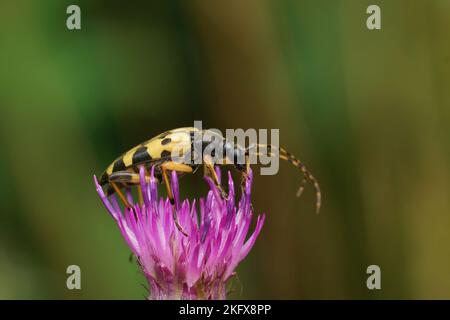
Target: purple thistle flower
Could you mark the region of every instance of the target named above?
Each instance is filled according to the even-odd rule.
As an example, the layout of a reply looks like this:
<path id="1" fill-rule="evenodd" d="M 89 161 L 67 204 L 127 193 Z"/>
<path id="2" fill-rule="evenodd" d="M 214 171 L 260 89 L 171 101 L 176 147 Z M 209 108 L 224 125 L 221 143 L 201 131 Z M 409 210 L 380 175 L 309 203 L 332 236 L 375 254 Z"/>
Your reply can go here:
<path id="1" fill-rule="evenodd" d="M 172 189 L 180 223 L 189 236 L 184 236 L 176 227 L 172 214 L 173 209 L 168 199 L 158 197 L 156 180 L 154 176 L 154 166 L 151 171 L 150 183 L 146 183 L 144 167 L 140 167 L 140 182 L 143 204 L 134 203 L 131 193 L 127 191 L 128 202 L 133 206 L 133 210 L 126 208 L 122 211 L 114 194 L 108 198 L 94 176 L 97 191 L 105 206 L 117 223 L 124 238 L 138 260 L 141 268 L 148 281 L 150 292 L 149 299 L 226 299 L 226 284 L 235 273 L 236 266 L 244 259 L 251 249 L 264 223 L 265 215 L 257 217 L 255 229 L 246 241 L 253 214 L 250 200 L 252 179 L 251 171 L 243 194 L 236 208 L 233 179 L 228 171 L 229 200 L 222 199 L 219 191 L 210 178 L 205 178 L 210 188 L 206 199 L 200 198 L 200 216 L 198 216 L 195 201 L 184 200 L 180 203 L 177 173 L 172 171 Z M 220 169 L 216 171 L 220 180 Z"/>

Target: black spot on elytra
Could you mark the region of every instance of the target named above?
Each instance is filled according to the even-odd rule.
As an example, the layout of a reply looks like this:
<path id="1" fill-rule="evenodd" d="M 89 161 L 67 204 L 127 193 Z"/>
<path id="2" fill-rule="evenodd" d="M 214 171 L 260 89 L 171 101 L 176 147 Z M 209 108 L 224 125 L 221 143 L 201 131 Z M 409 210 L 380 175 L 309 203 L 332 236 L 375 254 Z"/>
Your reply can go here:
<path id="1" fill-rule="evenodd" d="M 113 168 L 113 172 L 122 171 L 126 169 L 125 165 L 123 161 L 123 158 L 121 158 L 117 160 L 114 164 Z"/>
<path id="2" fill-rule="evenodd" d="M 147 151 L 147 147 L 145 146 L 141 146 L 143 147 L 139 147 L 135 152 L 132 158 L 132 163 L 134 164 L 138 164 L 151 161 L 153 159 Z"/>
<path id="3" fill-rule="evenodd" d="M 161 156 L 159 157 L 164 158 L 170 158 L 171 156 L 171 152 L 167 150 L 163 150 L 161 153 Z"/>
<path id="4" fill-rule="evenodd" d="M 161 141 L 161 145 L 166 145 L 170 143 L 171 142 L 171 138 L 166 138 Z"/>

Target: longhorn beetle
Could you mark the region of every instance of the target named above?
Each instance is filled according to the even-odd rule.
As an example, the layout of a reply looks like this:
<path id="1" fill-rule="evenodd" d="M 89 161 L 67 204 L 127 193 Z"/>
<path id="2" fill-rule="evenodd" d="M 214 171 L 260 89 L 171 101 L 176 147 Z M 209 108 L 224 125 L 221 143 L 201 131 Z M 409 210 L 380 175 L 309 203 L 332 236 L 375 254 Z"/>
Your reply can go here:
<path id="1" fill-rule="evenodd" d="M 205 175 L 210 177 L 220 192 L 223 198 L 227 198 L 227 194 L 222 187 L 213 167 L 218 164 L 223 165 L 232 164 L 242 176 L 242 188 L 245 184 L 250 167 L 249 158 L 250 151 L 257 146 L 251 146 L 244 148 L 228 140 L 212 130 L 203 130 L 193 127 L 186 127 L 168 131 L 138 145 L 126 152 L 110 164 L 99 179 L 102 186 L 108 184 L 107 195 L 117 193 L 126 207 L 132 208 L 121 189 L 135 185 L 139 186 L 139 167 L 144 166 L 146 174 L 145 178 L 150 181 L 149 170 L 153 165 L 156 179 L 160 182 L 165 182 L 168 197 L 173 207 L 173 217 L 178 230 L 187 236 L 178 221 L 173 193 L 170 184 L 168 172 L 175 171 L 180 175 L 195 172 L 203 164 Z M 270 145 L 260 145 L 256 147 L 266 148 L 270 155 L 278 155 L 280 159 L 286 160 L 301 170 L 303 174 L 303 179 L 297 193 L 300 196 L 308 179 L 312 182 L 316 191 L 316 212 L 319 212 L 321 204 L 321 193 L 319 185 L 315 178 L 297 158 L 282 148 Z M 220 147 L 223 148 L 222 157 L 218 162 L 214 154 L 204 155 L 205 149 L 214 138 L 221 141 Z M 173 159 L 173 151 L 185 159 L 180 162 Z M 240 164 L 236 160 L 243 157 L 246 163 Z M 196 144 L 202 146 L 196 153 Z M 201 162 L 193 161 L 200 158 Z"/>

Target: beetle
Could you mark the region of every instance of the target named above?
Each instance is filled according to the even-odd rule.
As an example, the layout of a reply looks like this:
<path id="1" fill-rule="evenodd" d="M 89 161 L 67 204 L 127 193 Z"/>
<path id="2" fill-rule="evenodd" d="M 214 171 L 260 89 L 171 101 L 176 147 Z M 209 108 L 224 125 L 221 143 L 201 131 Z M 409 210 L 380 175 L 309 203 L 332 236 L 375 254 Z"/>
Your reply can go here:
<path id="1" fill-rule="evenodd" d="M 112 162 L 102 174 L 100 180 L 100 186 L 108 184 L 107 195 L 117 193 L 119 197 L 127 208 L 132 208 L 121 189 L 135 185 L 139 186 L 140 181 L 139 168 L 144 165 L 146 180 L 150 180 L 149 170 L 154 166 L 154 174 L 158 182 L 165 183 L 169 200 L 173 207 L 173 215 L 176 226 L 183 234 L 187 235 L 180 225 L 177 217 L 174 198 L 171 187 L 168 172 L 175 171 L 180 175 L 196 172 L 199 167 L 203 165 L 205 175 L 210 177 L 220 192 L 223 198 L 227 198 L 227 194 L 221 185 L 214 169 L 215 165 L 223 165 L 232 164 L 242 177 L 241 187 L 244 186 L 250 169 L 249 156 L 254 148 L 267 148 L 267 152 L 289 162 L 301 170 L 303 174 L 303 179 L 297 193 L 300 196 L 307 181 L 311 181 L 316 191 L 316 212 L 318 213 L 321 206 L 321 193 L 319 183 L 302 162 L 284 149 L 276 146 L 259 144 L 245 148 L 228 140 L 218 133 L 210 129 L 203 130 L 193 127 L 185 127 L 167 131 L 130 149 Z M 219 142 L 218 146 L 223 152 L 218 160 L 214 153 L 214 148 L 210 154 L 205 151 L 212 142 Z M 243 163 L 237 159 L 244 159 Z"/>

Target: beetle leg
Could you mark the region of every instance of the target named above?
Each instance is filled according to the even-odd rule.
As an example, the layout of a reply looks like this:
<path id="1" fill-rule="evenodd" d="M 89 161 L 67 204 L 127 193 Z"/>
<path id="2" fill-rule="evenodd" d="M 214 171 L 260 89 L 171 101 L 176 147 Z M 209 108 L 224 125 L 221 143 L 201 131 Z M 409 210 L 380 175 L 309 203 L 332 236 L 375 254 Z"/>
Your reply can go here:
<path id="1" fill-rule="evenodd" d="M 110 181 L 110 184 L 118 195 L 119 197 L 127 208 L 132 208 L 132 206 L 130 204 L 127 199 L 122 192 L 115 182 Z"/>
<path id="2" fill-rule="evenodd" d="M 142 194 L 142 189 L 140 184 L 137 185 L 138 191 L 138 202 L 140 206 L 143 206 L 144 202 Z"/>
<path id="3" fill-rule="evenodd" d="M 173 219 L 177 228 L 184 236 L 188 236 L 188 235 L 183 229 L 179 222 L 177 214 L 177 210 L 176 205 L 173 194 L 170 182 L 167 172 L 168 168 L 166 168 L 171 166 L 166 164 L 168 163 L 163 163 L 161 166 L 162 175 L 165 185 L 166 185 L 167 193 L 169 200 L 172 205 L 173 211 L 172 209 L 173 215 Z"/>
<path id="4" fill-rule="evenodd" d="M 211 177 L 215 185 L 218 189 L 220 192 L 223 199 L 228 200 L 228 195 L 226 191 L 225 191 L 220 183 L 217 175 L 214 169 L 214 165 L 210 157 L 209 156 L 205 156 L 203 160 L 204 164 L 205 173 L 205 176 Z"/>
<path id="5" fill-rule="evenodd" d="M 132 172 L 128 171 L 120 171 L 112 173 L 109 177 L 109 182 L 114 182 L 126 184 L 136 185 L 140 184 L 140 177 L 139 173 Z M 149 183 L 150 181 L 150 177 L 146 173 L 145 178 L 146 182 Z"/>
<path id="6" fill-rule="evenodd" d="M 241 174 L 242 174 L 241 179 L 241 191 L 243 195 L 245 192 L 245 188 L 246 182 L 248 178 L 250 169 L 250 165 L 248 151 L 247 152 L 245 156 L 245 171 L 242 171 Z"/>
<path id="7" fill-rule="evenodd" d="M 112 186 L 114 191 L 118 194 L 120 198 L 129 209 L 131 207 L 125 196 L 123 194 L 117 184 L 121 184 L 128 185 L 130 184 L 138 186 L 138 200 L 140 205 L 142 205 L 143 201 L 141 189 L 140 184 L 140 175 L 137 173 L 126 171 L 119 171 L 111 174 L 109 178 L 110 183 Z M 147 183 L 151 180 L 146 174 L 145 178 Z"/>
<path id="8" fill-rule="evenodd" d="M 248 150 L 245 156 L 245 171 L 242 171 L 241 174 L 241 194 L 244 195 L 245 193 L 246 182 L 247 182 L 249 174 L 250 168 L 250 163 L 249 159 Z M 253 206 L 253 205 L 250 201 L 250 207 L 251 211 L 254 211 Z"/>

